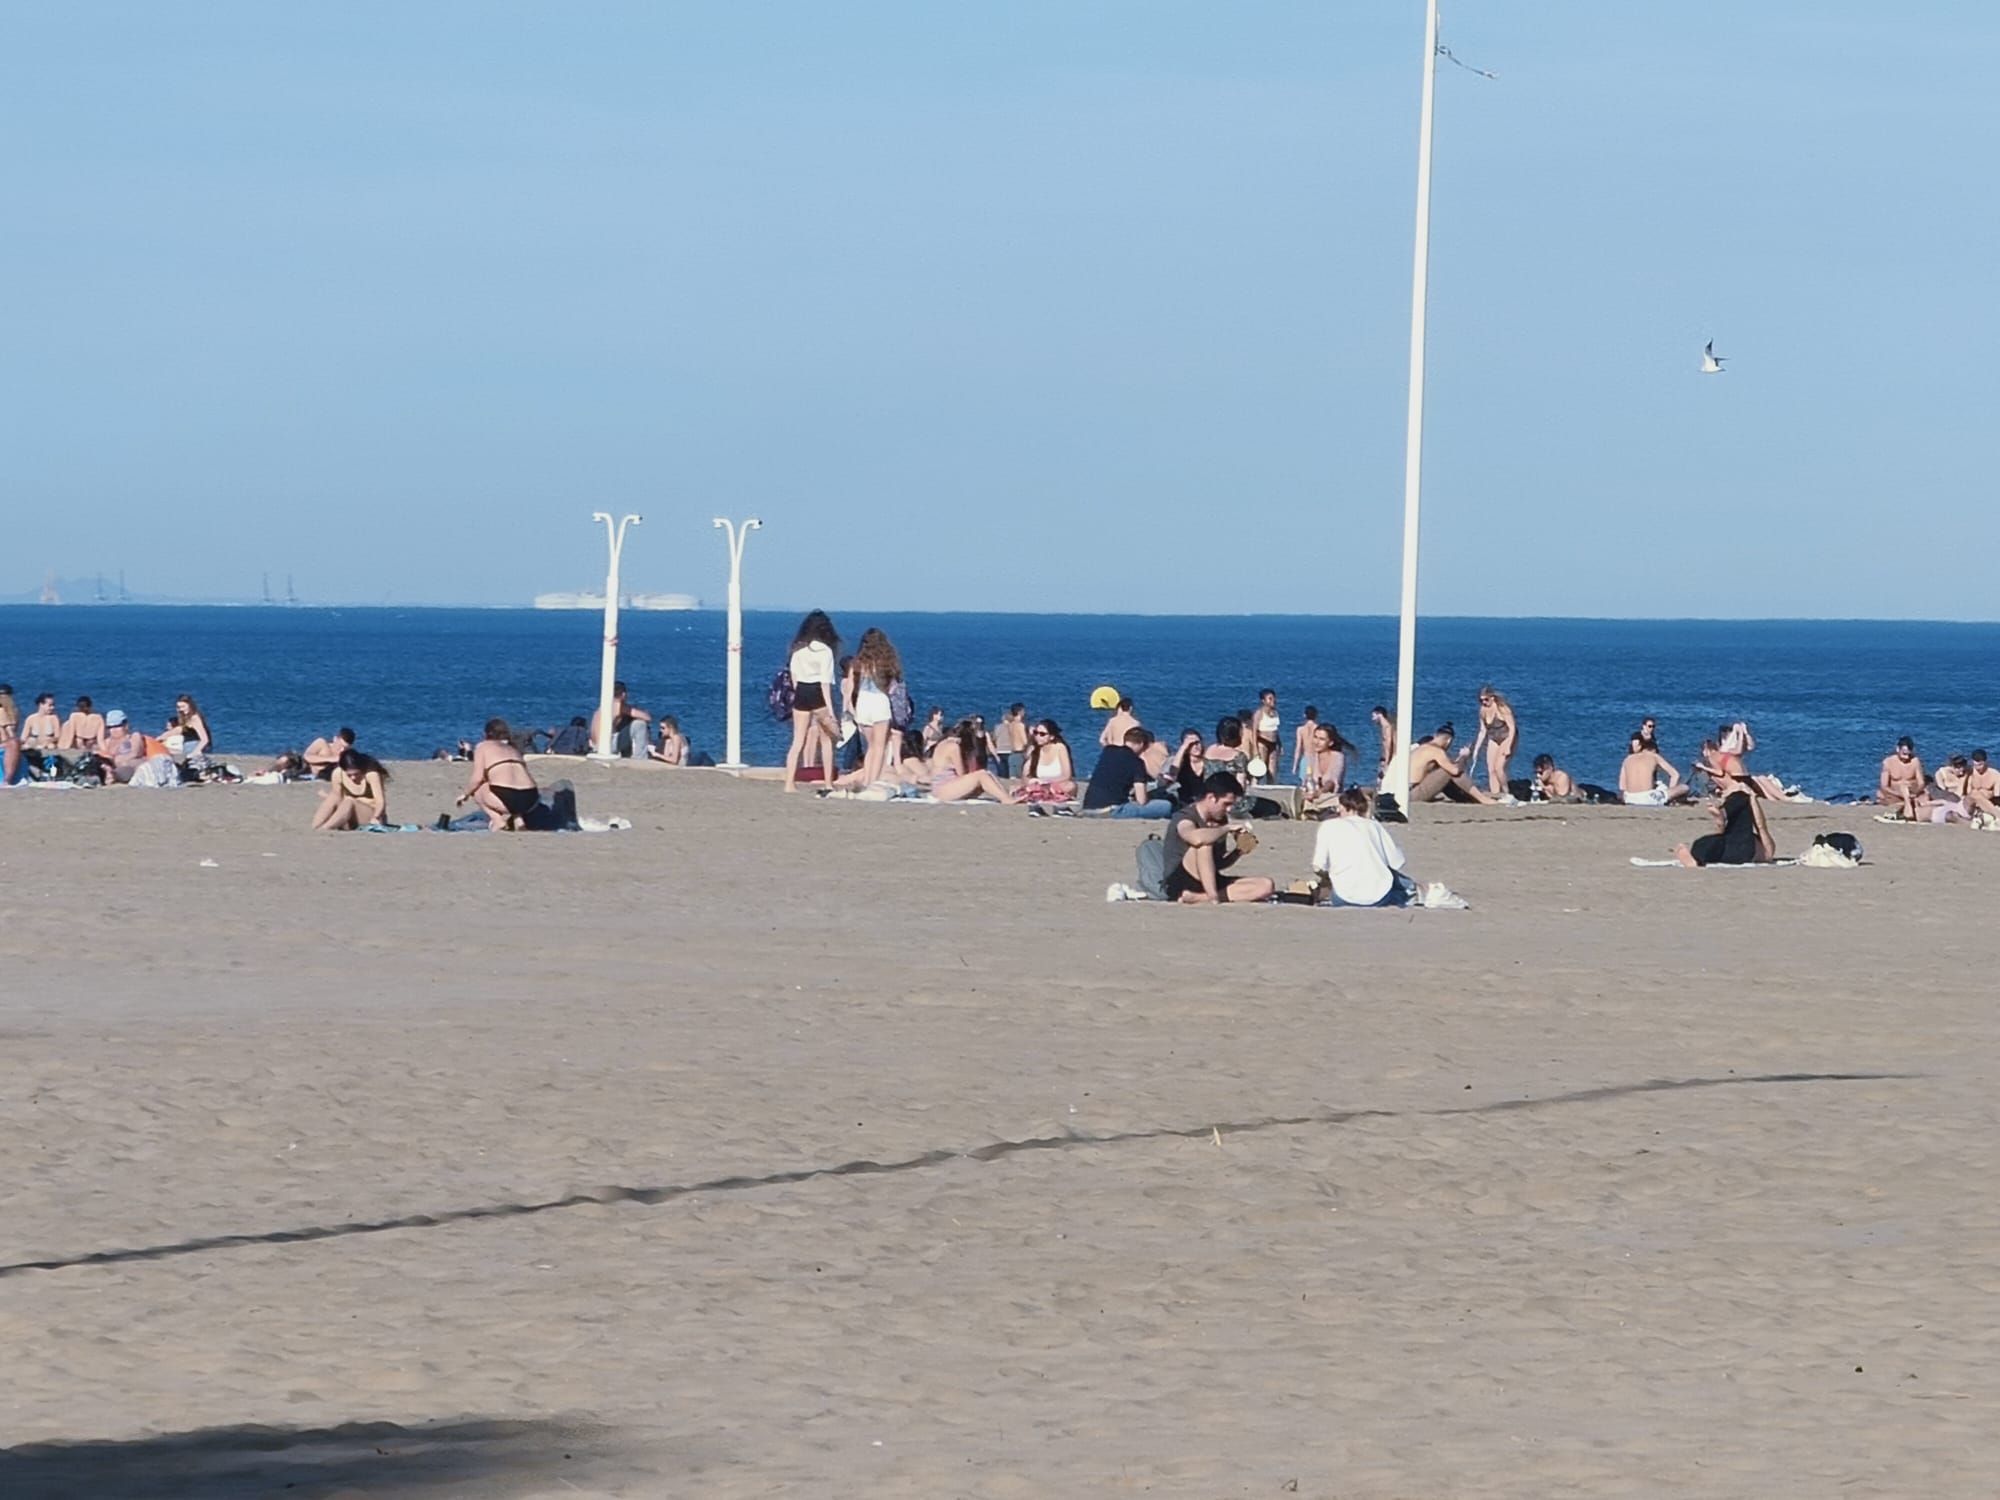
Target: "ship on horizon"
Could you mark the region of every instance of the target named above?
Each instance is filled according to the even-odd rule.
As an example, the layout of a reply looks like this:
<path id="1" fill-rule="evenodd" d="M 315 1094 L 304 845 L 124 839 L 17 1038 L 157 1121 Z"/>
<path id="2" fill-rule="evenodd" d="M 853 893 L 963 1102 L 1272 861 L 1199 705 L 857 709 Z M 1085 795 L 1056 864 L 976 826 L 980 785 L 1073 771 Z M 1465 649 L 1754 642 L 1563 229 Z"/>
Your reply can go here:
<path id="1" fill-rule="evenodd" d="M 698 610 L 701 606 L 699 598 L 689 594 L 640 592 L 620 596 L 620 608 L 643 612 L 681 612 Z M 533 607 L 538 610 L 604 610 L 607 597 L 600 591 L 542 593 L 534 596 Z"/>

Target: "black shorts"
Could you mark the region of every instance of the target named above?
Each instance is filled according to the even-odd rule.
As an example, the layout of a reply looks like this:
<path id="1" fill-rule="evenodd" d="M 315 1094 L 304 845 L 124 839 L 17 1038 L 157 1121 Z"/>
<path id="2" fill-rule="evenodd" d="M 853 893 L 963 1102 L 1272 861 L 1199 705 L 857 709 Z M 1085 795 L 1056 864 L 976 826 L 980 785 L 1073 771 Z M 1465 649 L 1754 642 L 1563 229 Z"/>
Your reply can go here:
<path id="1" fill-rule="evenodd" d="M 540 798 L 539 789 L 507 787 L 489 784 L 492 792 L 509 815 L 515 817 L 524 816 L 538 805 Z"/>
<path id="2" fill-rule="evenodd" d="M 793 695 L 793 707 L 795 711 L 814 712 L 827 708 L 824 685 L 814 682 L 795 684 Z"/>
<path id="3" fill-rule="evenodd" d="M 1170 872 L 1164 885 L 1169 900 L 1178 901 L 1184 895 L 1203 893 L 1203 888 L 1198 879 L 1182 868 Z M 1225 903 L 1230 900 L 1229 890 L 1236 882 L 1236 878 L 1218 874 L 1216 882 L 1220 900 Z"/>

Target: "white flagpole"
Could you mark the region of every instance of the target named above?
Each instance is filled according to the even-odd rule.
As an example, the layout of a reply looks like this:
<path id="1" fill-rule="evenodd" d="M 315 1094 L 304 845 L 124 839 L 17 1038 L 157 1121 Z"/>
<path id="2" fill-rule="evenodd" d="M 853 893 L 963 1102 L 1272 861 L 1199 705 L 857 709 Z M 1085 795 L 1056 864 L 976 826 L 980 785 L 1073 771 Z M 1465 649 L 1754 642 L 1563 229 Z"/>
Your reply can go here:
<path id="1" fill-rule="evenodd" d="M 608 761 L 614 759 L 613 703 L 618 637 L 620 562 L 625 532 L 628 525 L 641 523 L 642 517 L 628 514 L 615 524 L 609 513 L 593 513 L 593 520 L 602 522 L 606 527 L 609 557 L 605 591 L 604 633 L 602 652 L 598 728 L 593 758 Z"/>
<path id="2" fill-rule="evenodd" d="M 1396 706 L 1396 755 L 1390 767 L 1388 788 L 1408 814 L 1410 789 L 1409 760 L 1413 732 L 1417 594 L 1425 363 L 1425 325 L 1427 298 L 1434 95 L 1438 34 L 1437 0 L 1427 0 L 1419 147 L 1411 325 L 1402 568 Z"/>
<path id="3" fill-rule="evenodd" d="M 747 518 L 740 527 L 726 518 L 714 518 L 713 527 L 724 530 L 730 554 L 730 569 L 727 598 L 726 691 L 726 756 L 721 769 L 742 770 L 741 745 L 742 596 L 741 591 L 741 571 L 743 551 L 750 531 L 761 528 L 761 519 Z"/>

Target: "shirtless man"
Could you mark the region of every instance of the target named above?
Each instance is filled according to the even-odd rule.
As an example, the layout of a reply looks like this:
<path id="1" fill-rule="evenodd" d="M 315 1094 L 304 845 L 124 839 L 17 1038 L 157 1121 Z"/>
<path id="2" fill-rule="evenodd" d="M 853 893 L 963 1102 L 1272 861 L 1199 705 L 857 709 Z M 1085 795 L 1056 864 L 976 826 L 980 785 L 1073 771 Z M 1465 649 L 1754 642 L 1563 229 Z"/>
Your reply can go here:
<path id="1" fill-rule="evenodd" d="M 1465 774 L 1471 753 L 1468 749 L 1457 756 L 1449 754 L 1456 727 L 1448 722 L 1411 747 L 1409 762 L 1412 804 L 1446 800 L 1448 793 L 1455 793 L 1450 799 L 1492 805 L 1497 799 L 1475 786 Z"/>
<path id="2" fill-rule="evenodd" d="M 1577 791 L 1572 776 L 1558 767 L 1550 754 L 1541 754 L 1533 762 L 1534 788 L 1542 801 L 1557 803 L 1578 803 L 1584 800 Z"/>
<path id="3" fill-rule="evenodd" d="M 1134 711 L 1133 699 L 1121 696 L 1115 709 L 1108 718 L 1100 734 L 1099 742 L 1101 747 L 1107 748 L 1122 745 L 1126 734 L 1131 729 L 1139 726 L 1139 721 Z"/>
<path id="4" fill-rule="evenodd" d="M 1229 773 L 1219 772 L 1205 777 L 1198 797 L 1170 818 L 1164 837 L 1167 897 L 1182 904 L 1241 904 L 1269 900 L 1275 892 L 1275 883 L 1266 877 L 1233 877 L 1224 875 L 1254 843 L 1245 824 L 1230 822 L 1230 814 L 1243 791 L 1242 783 Z M 1240 841 L 1236 848 L 1226 847 L 1232 834 Z"/>
<path id="5" fill-rule="evenodd" d="M 342 754 L 355 746 L 356 734 L 352 728 L 342 727 L 331 737 L 318 738 L 306 747 L 302 757 L 307 770 L 314 778 L 324 780 L 329 779 Z"/>
<path id="6" fill-rule="evenodd" d="M 1643 729 L 1628 738 L 1628 753 L 1621 765 L 1619 781 L 1622 802 L 1626 805 L 1640 807 L 1661 807 L 1689 801 L 1693 789 L 1682 782 L 1679 771 L 1659 753 L 1653 740 L 1643 732 Z M 1664 786 L 1659 780 L 1663 775 L 1666 779 Z"/>
<path id="7" fill-rule="evenodd" d="M 1377 729 L 1380 745 L 1380 762 L 1378 768 L 1378 781 L 1385 781 L 1396 750 L 1395 738 L 1396 734 L 1394 720 L 1386 706 L 1378 705 L 1371 710 L 1371 719 Z"/>
<path id="8" fill-rule="evenodd" d="M 1928 821 L 1931 804 L 1926 791 L 1926 775 L 1921 761 L 1916 755 L 1913 742 L 1907 735 L 1897 740 L 1895 752 L 1883 760 L 1878 784 L 1877 803 L 1894 808 L 1901 817 L 1914 821 Z"/>
<path id="9" fill-rule="evenodd" d="M 105 723 L 103 716 L 95 711 L 90 696 L 85 695 L 77 697 L 75 709 L 63 723 L 59 734 L 57 747 L 67 759 L 80 759 L 84 754 L 97 753 L 104 735 Z"/>
<path id="10" fill-rule="evenodd" d="M 614 756 L 646 758 L 649 753 L 652 717 L 649 711 L 631 704 L 626 683 L 617 680 L 613 691 L 611 752 Z M 599 743 L 600 711 L 594 709 L 590 721 L 590 735 L 593 752 Z"/>

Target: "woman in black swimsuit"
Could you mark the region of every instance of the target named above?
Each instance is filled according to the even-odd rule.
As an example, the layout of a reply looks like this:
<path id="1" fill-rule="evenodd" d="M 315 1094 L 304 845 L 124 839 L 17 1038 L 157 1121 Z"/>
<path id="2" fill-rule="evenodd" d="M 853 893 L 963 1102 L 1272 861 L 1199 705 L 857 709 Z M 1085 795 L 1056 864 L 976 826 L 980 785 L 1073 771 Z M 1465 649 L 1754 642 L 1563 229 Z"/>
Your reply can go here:
<path id="1" fill-rule="evenodd" d="M 487 815 L 495 831 L 517 831 L 525 827 L 526 816 L 540 803 L 540 793 L 505 720 L 497 718 L 487 721 L 482 742 L 473 751 L 471 776 L 464 793 L 457 800 L 457 806 L 473 800 Z"/>
<path id="2" fill-rule="evenodd" d="M 1762 811 L 1760 799 L 1751 785 L 1742 778 L 1724 775 L 1718 787 L 1722 795 L 1720 806 L 1713 810 L 1718 820 L 1718 831 L 1698 838 L 1674 850 L 1676 859 L 1685 866 L 1734 865 L 1768 862 L 1775 858 L 1775 847 Z"/>

